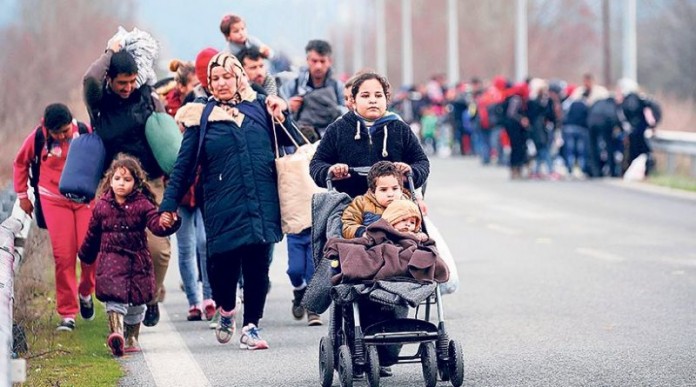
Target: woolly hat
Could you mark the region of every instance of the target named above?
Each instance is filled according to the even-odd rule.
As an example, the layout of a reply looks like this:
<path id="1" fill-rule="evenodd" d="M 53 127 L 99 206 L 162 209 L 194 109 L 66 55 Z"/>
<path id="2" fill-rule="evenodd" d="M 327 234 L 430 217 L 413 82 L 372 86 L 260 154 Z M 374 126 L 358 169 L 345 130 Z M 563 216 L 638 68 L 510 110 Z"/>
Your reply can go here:
<path id="1" fill-rule="evenodd" d="M 218 53 L 218 50 L 209 47 L 204 49 L 198 53 L 195 62 L 195 70 L 196 76 L 201 84 L 203 88 L 208 89 L 208 75 L 207 77 L 208 64 L 211 58 Z"/>
<path id="2" fill-rule="evenodd" d="M 389 204 L 382 215 L 382 218 L 386 220 L 392 226 L 400 221 L 410 217 L 416 217 L 416 231 L 421 230 L 421 215 L 418 206 L 413 201 L 405 199 L 399 199 L 401 200 L 396 200 Z"/>

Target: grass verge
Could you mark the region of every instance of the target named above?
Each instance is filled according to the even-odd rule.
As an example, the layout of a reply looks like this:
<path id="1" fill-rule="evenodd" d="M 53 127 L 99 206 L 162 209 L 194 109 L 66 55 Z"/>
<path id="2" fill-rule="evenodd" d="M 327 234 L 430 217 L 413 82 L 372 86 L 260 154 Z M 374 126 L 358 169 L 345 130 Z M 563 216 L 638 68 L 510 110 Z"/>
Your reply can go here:
<path id="1" fill-rule="evenodd" d="M 115 386 L 124 373 L 119 362 L 112 356 L 105 344 L 107 329 L 106 317 L 102 303 L 96 302 L 96 318 L 92 321 L 85 321 L 78 317 L 76 321 L 78 327 L 72 332 L 56 332 L 55 328 L 59 319 L 55 311 L 55 297 L 53 267 L 47 233 L 34 228 L 27 243 L 24 260 L 15 281 L 15 303 L 14 320 L 24 329 L 28 347 L 28 351 L 19 355 L 27 361 L 27 381 L 24 386 Z"/>
<path id="2" fill-rule="evenodd" d="M 655 185 L 694 192 L 696 192 L 696 178 L 690 177 L 681 176 L 673 175 L 655 175 L 648 177 L 647 182 Z"/>

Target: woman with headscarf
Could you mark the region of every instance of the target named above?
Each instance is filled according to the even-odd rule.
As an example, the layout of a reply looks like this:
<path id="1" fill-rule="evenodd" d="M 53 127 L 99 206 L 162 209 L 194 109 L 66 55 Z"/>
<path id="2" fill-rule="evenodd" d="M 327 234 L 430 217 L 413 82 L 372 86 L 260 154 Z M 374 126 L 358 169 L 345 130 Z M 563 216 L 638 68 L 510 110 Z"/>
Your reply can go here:
<path id="1" fill-rule="evenodd" d="M 272 244 L 282 239 L 274 157 L 274 130 L 272 120 L 283 122 L 287 119 L 287 105 L 281 98 L 258 95 L 249 86 L 247 77 L 237 58 L 225 52 L 213 56 L 208 65 L 207 76 L 209 89 L 212 95 L 205 104 L 195 102 L 182 106 L 175 118 L 186 127 L 180 151 L 160 208 L 161 212 L 169 212 L 175 217 L 178 204 L 192 182 L 196 167 L 200 165 L 203 196 L 203 210 L 208 252 L 207 268 L 215 302 L 219 308 L 220 321 L 216 329 L 217 340 L 222 343 L 228 343 L 235 331 L 236 288 L 240 273 L 244 278 L 244 318 L 240 341 L 241 349 L 268 349 L 268 343 L 260 338 L 258 324 L 263 315 L 268 285 L 268 252 Z M 292 145 L 283 130 L 278 129 L 277 136 L 282 145 Z"/>

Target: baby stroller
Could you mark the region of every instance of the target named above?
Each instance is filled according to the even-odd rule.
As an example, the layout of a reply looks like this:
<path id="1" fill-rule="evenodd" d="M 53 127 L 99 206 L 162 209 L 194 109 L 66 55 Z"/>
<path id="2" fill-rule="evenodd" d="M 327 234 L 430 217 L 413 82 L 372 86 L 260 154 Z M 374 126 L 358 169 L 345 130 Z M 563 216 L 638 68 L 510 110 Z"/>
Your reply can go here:
<path id="1" fill-rule="evenodd" d="M 438 379 L 449 381 L 455 387 L 463 385 L 464 366 L 461 342 L 449 338 L 445 326 L 441 292 L 437 283 L 424 284 L 406 281 L 376 281 L 371 284 L 341 284 L 330 286 L 330 269 L 321 254 L 327 237 L 341 236 L 340 215 L 351 199 L 345 193 L 339 193 L 332 189 L 331 175 L 327 179 L 328 192 L 314 195 L 312 202 L 313 230 L 312 244 L 316 270 L 303 301 L 307 309 L 322 313 L 330 306 L 329 334 L 321 338 L 319 346 L 319 377 L 321 386 L 328 387 L 333 384 L 334 370 L 338 371 L 340 386 L 352 387 L 355 375 L 366 374 L 368 386 L 379 386 L 381 371 L 378 346 L 400 346 L 406 344 L 418 344 L 416 354 L 398 354 L 392 364 L 421 363 L 426 386 L 436 386 Z M 361 326 L 359 302 L 366 299 L 384 305 L 408 309 L 415 308 L 415 316 L 385 320 L 365 327 Z M 366 176 L 370 167 L 350 168 L 350 173 Z M 437 322 L 431 322 L 431 307 L 436 307 Z M 409 174 L 408 179 L 409 189 L 414 192 L 413 178 Z M 330 207 L 329 214 L 323 211 Z"/>

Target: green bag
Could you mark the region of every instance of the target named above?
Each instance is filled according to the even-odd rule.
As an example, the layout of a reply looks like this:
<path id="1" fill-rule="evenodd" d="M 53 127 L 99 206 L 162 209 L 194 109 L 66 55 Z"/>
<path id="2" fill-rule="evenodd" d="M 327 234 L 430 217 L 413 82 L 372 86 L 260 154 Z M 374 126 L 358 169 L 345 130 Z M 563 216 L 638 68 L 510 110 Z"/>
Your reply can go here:
<path id="1" fill-rule="evenodd" d="M 183 137 L 179 127 L 175 121 L 169 114 L 162 112 L 154 112 L 148 118 L 145 125 L 145 133 L 147 141 L 158 164 L 165 174 L 169 175 L 172 171 L 177 158 Z"/>

